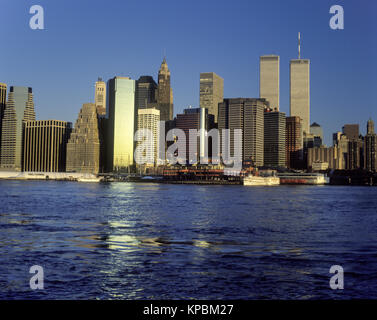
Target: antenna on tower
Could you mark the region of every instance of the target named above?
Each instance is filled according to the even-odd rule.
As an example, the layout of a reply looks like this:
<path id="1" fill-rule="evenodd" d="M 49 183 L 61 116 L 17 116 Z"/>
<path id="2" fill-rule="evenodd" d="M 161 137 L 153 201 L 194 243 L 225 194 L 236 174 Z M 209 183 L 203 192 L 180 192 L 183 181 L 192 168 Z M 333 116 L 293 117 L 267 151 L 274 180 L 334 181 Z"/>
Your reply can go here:
<path id="1" fill-rule="evenodd" d="M 300 32 L 298 32 L 298 58 L 299 60 L 301 55 L 300 54 L 301 49 L 300 40 Z"/>

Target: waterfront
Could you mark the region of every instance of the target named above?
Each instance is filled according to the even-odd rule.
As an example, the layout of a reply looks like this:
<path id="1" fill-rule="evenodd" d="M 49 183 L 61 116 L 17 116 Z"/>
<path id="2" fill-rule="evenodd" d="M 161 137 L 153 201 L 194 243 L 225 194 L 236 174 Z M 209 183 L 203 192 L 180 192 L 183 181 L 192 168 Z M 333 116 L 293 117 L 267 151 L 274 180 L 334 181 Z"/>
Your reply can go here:
<path id="1" fill-rule="evenodd" d="M 139 183 L 94 183 L 90 184 L 52 181 L 4 181 L 0 182 L 0 299 L 258 299 L 318 299 L 377 298 L 377 187 L 318 186 L 291 186 L 263 187 L 147 184 Z M 29 288 L 29 267 L 40 264 L 44 269 L 45 289 L 34 291 Z M 342 265 L 345 272 L 344 290 L 333 291 L 329 287 L 331 265 Z"/>

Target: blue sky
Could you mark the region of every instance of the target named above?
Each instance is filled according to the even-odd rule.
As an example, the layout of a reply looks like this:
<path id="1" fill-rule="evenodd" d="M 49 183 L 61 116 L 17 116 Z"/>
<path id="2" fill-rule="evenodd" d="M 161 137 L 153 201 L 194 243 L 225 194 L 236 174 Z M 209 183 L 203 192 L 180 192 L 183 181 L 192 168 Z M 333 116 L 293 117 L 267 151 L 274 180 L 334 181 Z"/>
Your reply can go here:
<path id="1" fill-rule="evenodd" d="M 142 1 L 114 0 L 101 1 L 93 0 L 74 1 L 70 0 L 1 0 L 0 27 L 2 31 L 0 55 L 0 81 L 9 85 L 32 86 L 35 96 L 37 119 L 56 119 L 74 122 L 82 103 L 93 101 L 94 83 L 99 75 L 106 80 L 116 75 L 129 76 L 134 79 L 146 74 L 156 77 L 165 51 L 171 73 L 174 96 L 175 113 L 180 112 L 189 105 L 199 106 L 199 72 L 215 72 L 224 78 L 224 97 L 259 97 L 259 56 L 266 54 L 280 54 L 280 100 L 281 110 L 289 115 L 289 60 L 297 57 L 297 32 L 302 32 L 302 57 L 311 59 L 311 122 L 316 121 L 324 127 L 325 142 L 330 144 L 332 132 L 339 131 L 344 123 L 359 123 L 364 134 L 367 120 L 372 117 L 377 123 L 377 1 L 369 0 L 329 1 L 325 0 L 307 1 L 198 0 L 187 1 L 171 0 L 146 0 Z M 29 29 L 30 7 L 36 4 L 43 6 L 45 13 L 45 30 L 33 30 Z M 344 30 L 332 30 L 329 26 L 330 15 L 329 10 L 335 3 L 344 7 Z"/>

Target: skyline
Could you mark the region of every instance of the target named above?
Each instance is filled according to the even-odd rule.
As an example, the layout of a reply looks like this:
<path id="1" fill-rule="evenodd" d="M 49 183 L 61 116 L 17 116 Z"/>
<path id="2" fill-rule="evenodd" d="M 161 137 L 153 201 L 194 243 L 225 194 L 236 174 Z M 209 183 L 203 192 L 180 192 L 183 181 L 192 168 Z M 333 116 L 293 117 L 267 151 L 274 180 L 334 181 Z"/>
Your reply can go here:
<path id="1" fill-rule="evenodd" d="M 116 76 L 128 76 L 135 80 L 144 75 L 152 75 L 157 81 L 157 73 L 165 51 L 171 75 L 175 115 L 190 105 L 199 106 L 199 78 L 201 72 L 215 72 L 224 79 L 224 98 L 259 97 L 259 59 L 260 55 L 275 54 L 280 56 L 280 110 L 289 116 L 289 60 L 297 58 L 297 32 L 301 32 L 301 58 L 311 60 L 310 80 L 311 88 L 311 123 L 317 122 L 324 128 L 324 143 L 331 146 L 331 133 L 339 131 L 345 123 L 359 123 L 362 135 L 366 133 L 366 123 L 369 118 L 377 120 L 376 94 L 377 47 L 374 35 L 377 25 L 373 17 L 377 4 L 371 1 L 359 6 L 356 1 L 348 2 L 340 1 L 345 13 L 345 29 L 336 31 L 329 28 L 329 7 L 335 3 L 328 1 L 314 4 L 289 1 L 286 5 L 273 0 L 263 4 L 247 1 L 238 1 L 234 3 L 217 2 L 216 9 L 207 1 L 198 6 L 198 2 L 182 3 L 167 1 L 156 3 L 151 1 L 144 4 L 112 2 L 113 6 L 101 7 L 99 1 L 87 1 L 77 4 L 72 1 L 53 3 L 38 1 L 45 11 L 45 30 L 31 30 L 28 26 L 31 1 L 6 2 L 0 16 L 5 32 L 4 41 L 6 45 L 0 53 L 0 81 L 10 86 L 29 86 L 33 88 L 37 120 L 53 119 L 74 122 L 83 103 L 94 102 L 94 85 L 99 76 L 105 81 Z M 27 60 L 23 48 L 34 48 Z M 126 41 L 119 41 L 119 31 L 125 35 Z M 221 22 L 235 16 L 229 24 Z M 268 29 L 262 23 L 268 18 Z M 209 26 L 208 21 L 217 22 L 214 26 Z M 206 27 L 196 21 L 206 21 Z M 141 21 L 144 28 L 138 28 Z"/>

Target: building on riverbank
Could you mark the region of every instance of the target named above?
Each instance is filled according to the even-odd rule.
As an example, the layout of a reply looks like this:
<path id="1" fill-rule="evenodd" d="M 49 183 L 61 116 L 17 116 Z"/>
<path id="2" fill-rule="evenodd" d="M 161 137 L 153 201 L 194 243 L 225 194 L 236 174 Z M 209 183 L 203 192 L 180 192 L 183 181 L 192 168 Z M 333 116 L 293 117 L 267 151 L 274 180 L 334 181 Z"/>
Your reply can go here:
<path id="1" fill-rule="evenodd" d="M 23 171 L 46 172 L 64 172 L 66 169 L 66 155 L 67 145 L 72 129 L 72 125 L 70 122 L 54 120 L 39 120 L 37 121 L 29 121 L 25 122 L 24 127 L 23 139 L 24 141 L 23 164 Z"/>
<path id="2" fill-rule="evenodd" d="M 30 87 L 25 87 L 11 86 L 9 91 L 7 104 L 4 113 L 2 124 L 1 146 L 0 169 L 6 171 L 21 171 L 23 165 L 22 161 L 23 151 L 23 123 L 26 121 L 35 121 L 35 115 L 32 88 Z"/>
<path id="3" fill-rule="evenodd" d="M 100 140 L 96 105 L 92 103 L 85 103 L 82 107 L 67 145 L 67 153 L 66 168 L 67 172 L 71 172 L 92 173 L 96 174 L 99 172 L 100 162 Z"/>

